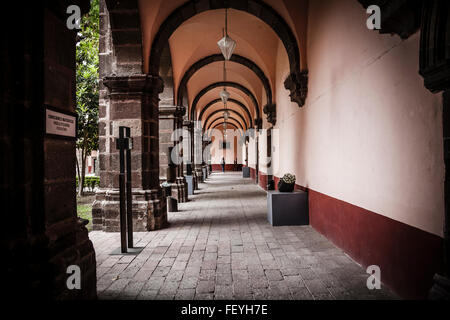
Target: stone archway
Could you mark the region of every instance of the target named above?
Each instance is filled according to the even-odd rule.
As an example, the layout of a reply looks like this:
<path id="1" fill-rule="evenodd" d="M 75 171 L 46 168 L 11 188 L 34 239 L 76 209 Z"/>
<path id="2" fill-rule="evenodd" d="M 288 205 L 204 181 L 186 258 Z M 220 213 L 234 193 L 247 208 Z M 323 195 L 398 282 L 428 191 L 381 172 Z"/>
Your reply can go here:
<path id="1" fill-rule="evenodd" d="M 249 125 L 243 116 L 238 112 L 234 110 L 230 109 L 220 109 L 213 112 L 205 119 L 204 124 L 205 128 L 210 119 L 215 115 L 222 112 L 228 111 L 239 117 L 245 125 L 245 130 L 247 130 Z"/>
<path id="2" fill-rule="evenodd" d="M 215 62 L 224 61 L 224 58 L 222 54 L 215 54 L 206 57 L 200 60 L 195 63 L 186 71 L 181 80 L 178 88 L 177 99 L 177 103 L 181 105 L 187 88 L 186 87 L 189 80 L 196 72 L 202 68 L 207 65 Z M 251 60 L 237 54 L 233 54 L 230 59 L 230 61 L 240 64 L 246 67 L 256 74 L 256 75 L 261 81 L 264 87 L 266 94 L 267 100 L 267 104 L 272 103 L 272 92 L 269 80 L 259 66 Z"/>
<path id="3" fill-rule="evenodd" d="M 211 122 L 209 126 L 208 126 L 206 130 L 208 130 L 216 124 L 217 124 L 216 122 L 220 120 L 224 120 L 224 118 L 222 117 L 220 117 Z M 243 130 L 244 130 L 244 129 L 242 125 L 237 119 L 233 117 L 229 117 L 229 120 L 235 121 L 239 126 L 236 126 L 239 128 Z"/>
<path id="4" fill-rule="evenodd" d="M 292 101 L 297 103 L 300 107 L 304 105 L 307 92 L 307 72 L 301 72 L 299 47 L 295 36 L 287 23 L 273 8 L 261 1 L 253 0 L 234 1 L 220 0 L 212 2 L 208 1 L 199 3 L 198 1 L 191 0 L 174 10 L 161 25 L 152 43 L 150 55 L 149 68 L 149 74 L 158 75 L 161 54 L 170 37 L 181 24 L 196 15 L 205 11 L 212 10 L 229 8 L 246 12 L 260 19 L 268 25 L 275 32 L 282 42 L 287 53 L 290 67 L 290 74 L 285 82 L 285 88 L 290 90 L 290 96 Z"/>
<path id="5" fill-rule="evenodd" d="M 241 102 L 240 101 L 235 99 L 229 98 L 228 101 L 236 104 L 247 114 L 250 123 L 248 125 L 249 127 L 253 127 L 253 120 L 250 112 L 246 106 Z M 213 100 L 205 105 L 202 109 L 198 118 L 199 119 L 201 120 L 203 117 L 204 112 L 210 108 L 210 107 L 216 103 L 221 102 L 221 99 L 219 98 L 214 100 Z"/>
<path id="6" fill-rule="evenodd" d="M 242 85 L 238 83 L 233 82 L 229 82 L 225 81 L 227 82 L 217 82 L 210 85 L 201 90 L 196 96 L 193 101 L 190 114 L 190 118 L 191 120 L 195 118 L 195 113 L 197 105 L 202 96 L 206 94 L 209 91 L 216 88 L 225 86 L 228 87 L 232 87 L 237 89 L 243 92 L 244 93 L 251 99 L 256 111 L 257 117 L 257 119 L 260 119 L 260 112 L 258 103 L 255 97 L 251 91 L 249 89 Z"/>
<path id="7" fill-rule="evenodd" d="M 242 129 L 240 128 L 239 128 L 235 125 L 233 123 L 229 123 L 227 124 L 233 127 L 237 130 Z M 223 124 L 217 124 L 212 128 L 209 129 L 216 129 L 222 125 Z"/>

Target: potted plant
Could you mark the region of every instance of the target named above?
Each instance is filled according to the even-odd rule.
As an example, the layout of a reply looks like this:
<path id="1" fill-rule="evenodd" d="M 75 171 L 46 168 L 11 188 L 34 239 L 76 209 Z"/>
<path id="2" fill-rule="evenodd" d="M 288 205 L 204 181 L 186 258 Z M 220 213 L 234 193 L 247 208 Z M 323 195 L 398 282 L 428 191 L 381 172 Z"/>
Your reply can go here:
<path id="1" fill-rule="evenodd" d="M 164 181 L 161 185 L 162 189 L 163 189 L 166 196 L 167 198 L 167 196 L 171 196 L 171 184 L 166 181 Z"/>
<path id="2" fill-rule="evenodd" d="M 278 184 L 278 190 L 281 192 L 293 192 L 295 185 L 296 179 L 295 175 L 288 173 L 281 178 Z"/>

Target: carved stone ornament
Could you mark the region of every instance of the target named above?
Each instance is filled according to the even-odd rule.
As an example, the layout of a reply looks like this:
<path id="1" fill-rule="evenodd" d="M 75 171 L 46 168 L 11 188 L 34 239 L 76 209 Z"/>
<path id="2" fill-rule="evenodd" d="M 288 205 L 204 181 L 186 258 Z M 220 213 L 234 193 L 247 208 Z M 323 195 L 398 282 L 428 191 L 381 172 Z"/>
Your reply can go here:
<path id="1" fill-rule="evenodd" d="M 263 109 L 263 111 L 267 116 L 267 121 L 270 123 L 275 126 L 276 122 L 276 104 L 272 103 L 268 103 Z"/>
<path id="2" fill-rule="evenodd" d="M 382 34 L 396 34 L 403 39 L 407 39 L 419 29 L 420 24 L 423 0 L 358 0 L 366 10 L 370 5 L 376 5 L 380 7 L 381 13 L 381 29 L 377 30 Z M 427 1 L 431 0 L 424 0 Z"/>
<path id="3" fill-rule="evenodd" d="M 291 73 L 286 79 L 284 83 L 285 88 L 290 91 L 290 97 L 292 102 L 296 102 L 300 108 L 305 104 L 305 101 L 307 96 L 308 88 L 308 72 L 309 71 L 305 70 L 297 73 Z"/>

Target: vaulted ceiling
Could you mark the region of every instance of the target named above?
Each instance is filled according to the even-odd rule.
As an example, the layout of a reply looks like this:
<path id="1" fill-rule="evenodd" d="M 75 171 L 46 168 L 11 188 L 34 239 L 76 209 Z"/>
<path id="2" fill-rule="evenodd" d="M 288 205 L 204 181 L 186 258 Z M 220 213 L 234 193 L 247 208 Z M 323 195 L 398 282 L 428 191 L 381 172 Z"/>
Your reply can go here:
<path id="1" fill-rule="evenodd" d="M 192 112 L 190 108 L 195 104 L 194 118 L 204 121 L 208 118 L 208 125 L 221 117 L 222 113 L 218 111 L 224 108 L 222 102 L 216 102 L 223 87 L 217 87 L 205 92 L 205 88 L 223 81 L 223 61 L 211 61 L 193 72 L 188 78 L 185 73 L 192 70 L 192 66 L 206 57 L 221 54 L 216 42 L 222 37 L 225 20 L 225 7 L 229 7 L 228 12 L 228 33 L 237 43 L 234 54 L 252 63 L 247 65 L 234 61 L 226 61 L 227 81 L 240 85 L 227 88 L 235 102 L 229 102 L 228 108 L 239 114 L 233 116 L 240 127 L 250 127 L 258 117 L 263 115 L 262 109 L 264 105 L 274 101 L 266 101 L 275 96 L 276 64 L 278 54 L 289 55 L 291 68 L 306 69 L 306 24 L 307 0 L 283 0 L 213 1 L 203 0 L 197 1 L 175 0 L 138 0 L 142 34 L 143 66 L 144 72 L 151 72 L 154 67 L 150 59 L 159 53 L 155 47 L 167 38 L 171 56 L 174 97 L 179 94 L 187 98 L 189 116 Z M 184 88 L 179 86 L 184 76 L 187 80 Z M 176 104 L 182 103 L 174 98 Z M 299 57 L 296 62 L 295 56 Z"/>

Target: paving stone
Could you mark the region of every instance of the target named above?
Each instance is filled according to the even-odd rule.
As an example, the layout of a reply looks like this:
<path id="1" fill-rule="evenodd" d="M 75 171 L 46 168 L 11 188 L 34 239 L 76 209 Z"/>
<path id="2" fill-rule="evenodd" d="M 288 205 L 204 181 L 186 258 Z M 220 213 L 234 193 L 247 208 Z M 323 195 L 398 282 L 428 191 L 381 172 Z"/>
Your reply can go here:
<path id="1" fill-rule="evenodd" d="M 167 266 L 163 267 L 158 267 L 153 271 L 152 276 L 160 277 L 165 276 L 168 274 L 171 269 L 171 267 Z"/>
<path id="2" fill-rule="evenodd" d="M 168 281 L 166 278 L 166 280 L 161 287 L 158 294 L 172 296 L 170 297 L 174 297 L 176 293 L 178 288 L 179 288 L 180 282 L 174 281 Z"/>
<path id="3" fill-rule="evenodd" d="M 231 285 L 221 285 L 217 284 L 215 288 L 214 297 L 215 300 L 232 300 L 233 298 L 233 286 Z"/>
<path id="4" fill-rule="evenodd" d="M 139 281 L 130 281 L 121 293 L 121 295 L 128 296 L 137 297 L 140 292 L 145 284 L 145 282 Z"/>
<path id="5" fill-rule="evenodd" d="M 284 299 L 397 299 L 395 295 L 383 286 L 382 290 L 369 291 L 366 285 L 367 273 L 341 250 L 309 226 L 272 227 L 267 223 L 266 208 L 266 193 L 247 179 L 242 179 L 240 173 L 212 174 L 208 180 L 208 184 L 201 184 L 202 191 L 190 197 L 191 201 L 179 204 L 180 211 L 170 214 L 171 227 L 149 232 L 135 232 L 135 242 L 145 249 L 137 255 L 110 256 L 110 252 L 118 246 L 119 234 L 94 231 L 88 233 L 96 251 L 97 265 L 97 290 L 100 299 L 178 299 Z"/>
<path id="6" fill-rule="evenodd" d="M 144 285 L 143 290 L 159 290 L 163 284 L 165 280 L 165 278 L 163 277 L 154 277 L 152 276 Z"/>
<path id="7" fill-rule="evenodd" d="M 168 267 L 172 266 L 175 260 L 175 258 L 165 258 L 161 259 L 158 265 L 159 266 L 163 267 L 170 266 Z"/>
<path id="8" fill-rule="evenodd" d="M 183 289 L 194 289 L 197 287 L 198 279 L 197 277 L 185 277 L 181 280 L 180 284 L 180 288 Z"/>
<path id="9" fill-rule="evenodd" d="M 210 281 L 200 280 L 197 285 L 196 292 L 200 294 L 201 294 L 214 293 L 215 283 L 214 281 Z"/>
<path id="10" fill-rule="evenodd" d="M 279 281 L 283 280 L 283 277 L 280 271 L 281 270 L 273 269 L 267 269 L 266 271 L 265 269 L 265 274 L 268 280 L 271 281 Z"/>
<path id="11" fill-rule="evenodd" d="M 196 294 L 194 298 L 194 300 L 213 300 L 214 296 L 212 293 L 205 294 L 201 294 L 197 293 Z"/>
<path id="12" fill-rule="evenodd" d="M 313 279 L 311 280 L 304 280 L 304 282 L 309 291 L 314 295 L 321 294 L 325 294 L 329 293 L 329 292 L 325 284 L 319 279 Z"/>
<path id="13" fill-rule="evenodd" d="M 195 289 L 179 289 L 175 297 L 175 300 L 193 300 L 195 296 Z"/>
<path id="14" fill-rule="evenodd" d="M 210 261 L 203 261 L 201 268 L 203 271 L 203 269 L 208 270 L 215 270 L 217 265 L 217 262 L 214 260 Z"/>
<path id="15" fill-rule="evenodd" d="M 219 285 L 230 285 L 234 282 L 233 281 L 231 273 L 220 273 L 216 274 L 216 283 Z"/>
<path id="16" fill-rule="evenodd" d="M 183 270 L 177 271 L 179 270 L 172 270 L 167 274 L 166 279 L 170 281 L 181 281 L 183 277 L 184 273 L 184 271 Z"/>

